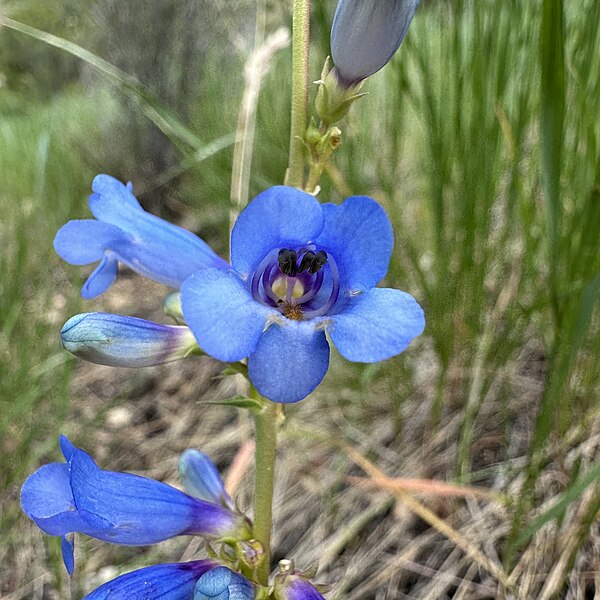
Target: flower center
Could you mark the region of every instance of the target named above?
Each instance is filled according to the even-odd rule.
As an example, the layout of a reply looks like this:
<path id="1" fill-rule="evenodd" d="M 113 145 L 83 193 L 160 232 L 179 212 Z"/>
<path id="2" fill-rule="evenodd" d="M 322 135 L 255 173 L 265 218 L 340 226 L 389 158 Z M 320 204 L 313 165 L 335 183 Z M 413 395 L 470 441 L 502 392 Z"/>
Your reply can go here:
<path id="1" fill-rule="evenodd" d="M 286 317 L 293 320 L 304 320 L 327 314 L 339 297 L 339 272 L 335 260 L 322 249 L 318 249 L 312 245 L 299 248 L 285 248 L 271 251 L 261 262 L 251 279 L 251 291 L 254 299 L 265 305 L 275 308 Z"/>

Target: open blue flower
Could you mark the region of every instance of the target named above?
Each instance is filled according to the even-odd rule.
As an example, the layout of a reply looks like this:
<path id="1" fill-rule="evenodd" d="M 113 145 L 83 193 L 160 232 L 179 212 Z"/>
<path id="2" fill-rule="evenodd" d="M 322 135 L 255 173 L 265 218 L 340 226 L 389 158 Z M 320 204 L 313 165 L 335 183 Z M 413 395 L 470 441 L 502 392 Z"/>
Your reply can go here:
<path id="1" fill-rule="evenodd" d="M 279 186 L 260 193 L 240 215 L 232 231 L 231 242 L 232 269 L 204 268 L 195 273 L 182 284 L 182 306 L 185 319 L 205 352 L 223 361 L 232 362 L 248 357 L 249 377 L 260 393 L 273 401 L 294 402 L 303 399 L 321 382 L 328 368 L 329 351 L 326 333 L 343 356 L 351 361 L 376 362 L 400 353 L 424 328 L 423 312 L 413 297 L 401 291 L 374 287 L 386 274 L 393 246 L 393 233 L 389 219 L 380 205 L 367 196 L 350 197 L 342 205 L 321 204 L 311 195 L 293 188 Z"/>
<path id="2" fill-rule="evenodd" d="M 382 207 L 368 196 L 353 196 L 340 205 L 320 204 L 312 195 L 283 185 L 271 188 L 257 196 L 240 215 L 231 234 L 231 266 L 217 256 L 198 238 L 141 210 L 130 189 L 109 176 L 97 176 L 90 204 L 96 216 L 110 217 L 111 237 L 98 235 L 94 244 L 85 236 L 96 221 L 71 221 L 60 230 L 54 243 L 60 255 L 70 261 L 81 265 L 104 256 L 111 260 L 122 260 L 144 275 L 180 288 L 183 315 L 202 350 L 218 359 L 231 363 L 248 357 L 249 377 L 262 395 L 276 402 L 296 402 L 306 397 L 321 382 L 328 368 L 329 346 L 327 335 L 346 359 L 359 362 L 377 362 L 401 353 L 424 328 L 423 312 L 412 296 L 398 290 L 375 288 L 386 274 L 393 247 L 392 226 Z M 108 285 L 89 284 L 98 294 Z"/>
<path id="3" fill-rule="evenodd" d="M 108 289 L 117 276 L 118 262 L 122 262 L 138 273 L 165 285 L 177 287 L 196 270 L 209 266 L 226 266 L 226 262 L 222 259 L 202 240 L 190 232 L 144 211 L 133 194 L 131 182 L 126 186 L 114 178 L 107 175 L 99 175 L 93 179 L 92 189 L 94 193 L 89 197 L 89 206 L 96 220 L 71 220 L 59 230 L 54 241 L 54 249 L 66 261 L 75 265 L 83 265 L 100 261 L 98 266 L 89 277 L 82 289 L 82 296 L 87 299 L 94 298 Z"/>
<path id="4" fill-rule="evenodd" d="M 192 497 L 167 484 L 137 475 L 101 470 L 87 453 L 73 446 L 66 437 L 61 436 L 61 448 L 67 463 L 51 463 L 43 466 L 31 475 L 21 487 L 21 504 L 24 511 L 45 533 L 63 537 L 63 556 L 68 572 L 73 572 L 73 546 L 70 534 L 77 532 L 86 534 L 101 540 L 124 545 L 145 545 L 152 544 L 180 535 L 195 535 L 224 539 L 248 539 L 249 525 L 245 517 L 223 506 Z"/>

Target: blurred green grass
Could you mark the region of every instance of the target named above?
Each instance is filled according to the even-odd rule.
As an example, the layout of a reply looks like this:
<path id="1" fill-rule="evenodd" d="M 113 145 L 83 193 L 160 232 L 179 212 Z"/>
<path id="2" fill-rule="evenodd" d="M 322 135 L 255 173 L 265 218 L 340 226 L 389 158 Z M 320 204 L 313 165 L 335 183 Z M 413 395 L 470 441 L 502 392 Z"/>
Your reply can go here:
<path id="1" fill-rule="evenodd" d="M 499 461 L 526 456 L 527 485 L 513 507 L 513 531 L 500 553 L 509 568 L 519 551 L 546 521 L 533 515 L 537 485 L 548 463 L 549 447 L 574 426 L 591 423 L 598 412 L 600 338 L 597 300 L 600 292 L 600 55 L 600 4 L 594 0 L 563 4 L 552 0 L 456 2 L 423 3 L 400 52 L 388 67 L 365 84 L 370 94 L 358 103 L 343 127 L 343 144 L 334 159 L 337 176 L 323 179 L 321 196 L 339 202 L 347 192 L 373 195 L 387 207 L 396 230 L 396 249 L 386 283 L 412 292 L 424 306 L 427 317 L 426 339 L 400 359 L 382 365 L 345 367 L 346 383 L 368 394 L 374 385 L 388 391 L 383 406 L 397 416 L 404 400 L 420 390 L 420 360 L 428 360 L 435 375 L 425 386 L 433 435 L 450 411 L 460 415 L 453 474 L 459 481 L 486 481 L 474 464 L 474 446 L 485 428 L 480 416 L 490 394 L 507 408 L 498 417 L 504 437 Z M 232 153 L 227 149 L 195 165 L 192 148 L 159 134 L 163 168 L 152 173 L 140 166 L 153 159 L 140 153 L 156 146 L 133 142 L 158 135 L 153 124 L 138 118 L 150 104 L 125 104 L 104 81 L 83 70 L 74 82 L 70 66 L 68 84 L 35 102 L 19 102 L 22 85 L 0 87 L 0 174 L 0 316 L 0 468 L 4 488 L 16 484 L 55 443 L 56 434 L 68 412 L 68 388 L 72 364 L 57 347 L 57 329 L 78 304 L 75 271 L 61 266 L 51 251 L 54 231 L 67 219 L 86 215 L 84 201 L 93 173 L 106 170 L 141 183 L 142 201 L 155 212 L 187 220 L 222 253 L 226 253 Z M 185 124 L 203 144 L 234 132 L 243 84 L 243 53 L 223 47 L 205 53 L 200 86 L 188 94 L 186 110 L 168 104 L 157 89 L 153 93 L 175 119 L 183 112 L 189 116 Z M 289 118 L 289 56 L 277 55 L 259 99 L 250 194 L 281 182 L 286 165 Z M 530 402 L 522 442 L 512 443 L 520 416 L 508 407 L 515 392 L 513 377 L 536 361 L 541 362 L 540 393 Z M 317 80 L 334 2 L 316 2 L 313 78 Z M 574 468 L 565 492 L 566 504 L 574 502 L 595 479 L 587 480 Z M 18 40 L 24 53 L 38 51 L 40 42 L 0 29 L 0 38 Z M 332 401 L 351 419 L 355 409 L 341 398 Z M 172 168 L 178 175 L 163 183 Z M 13 68 L 0 62 L 0 72 Z"/>

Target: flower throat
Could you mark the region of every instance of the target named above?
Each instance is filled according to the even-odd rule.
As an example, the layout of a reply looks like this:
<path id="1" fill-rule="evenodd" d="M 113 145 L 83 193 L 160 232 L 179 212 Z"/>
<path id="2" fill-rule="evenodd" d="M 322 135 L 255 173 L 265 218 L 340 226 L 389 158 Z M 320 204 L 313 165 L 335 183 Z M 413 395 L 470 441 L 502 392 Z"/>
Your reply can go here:
<path id="1" fill-rule="evenodd" d="M 271 251 L 261 262 L 251 280 L 251 290 L 254 298 L 263 304 L 275 308 L 290 320 L 300 321 L 325 314 L 333 305 L 339 296 L 339 273 L 334 260 L 323 250 L 310 245 L 299 249 L 285 248 Z"/>

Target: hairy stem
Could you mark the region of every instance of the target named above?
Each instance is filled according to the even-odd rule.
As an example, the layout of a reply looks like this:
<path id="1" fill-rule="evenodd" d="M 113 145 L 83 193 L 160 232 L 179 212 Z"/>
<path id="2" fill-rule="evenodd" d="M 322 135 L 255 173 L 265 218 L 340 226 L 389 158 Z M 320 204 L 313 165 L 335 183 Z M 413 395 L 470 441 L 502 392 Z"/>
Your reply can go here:
<path id="1" fill-rule="evenodd" d="M 286 185 L 302 188 L 303 183 L 305 152 L 303 139 L 307 126 L 308 98 L 309 68 L 310 0 L 294 0 L 293 17 L 292 60 L 292 86 L 290 147 L 288 167 L 285 178 Z"/>

